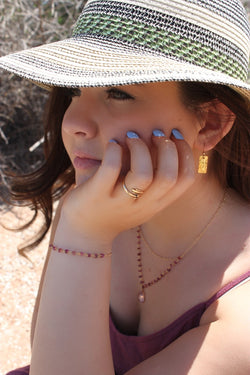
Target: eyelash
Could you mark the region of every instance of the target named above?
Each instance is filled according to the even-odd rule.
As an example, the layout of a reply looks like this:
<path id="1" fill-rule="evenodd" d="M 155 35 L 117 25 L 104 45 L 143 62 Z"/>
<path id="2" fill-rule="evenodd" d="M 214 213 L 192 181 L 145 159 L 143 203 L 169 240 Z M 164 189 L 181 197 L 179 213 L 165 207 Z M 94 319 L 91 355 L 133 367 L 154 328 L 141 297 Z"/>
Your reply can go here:
<path id="1" fill-rule="evenodd" d="M 107 98 L 110 99 L 121 101 L 129 100 L 133 100 L 134 98 L 134 97 L 122 90 L 120 90 L 116 88 L 111 88 L 106 90 Z M 67 88 L 66 95 L 72 98 L 81 96 L 81 90 L 78 88 Z"/>
<path id="2" fill-rule="evenodd" d="M 121 100 L 119 101 L 129 100 L 133 100 L 134 98 L 134 97 L 122 90 L 120 90 L 116 88 L 109 88 L 111 89 L 107 89 L 106 91 L 108 99 Z"/>

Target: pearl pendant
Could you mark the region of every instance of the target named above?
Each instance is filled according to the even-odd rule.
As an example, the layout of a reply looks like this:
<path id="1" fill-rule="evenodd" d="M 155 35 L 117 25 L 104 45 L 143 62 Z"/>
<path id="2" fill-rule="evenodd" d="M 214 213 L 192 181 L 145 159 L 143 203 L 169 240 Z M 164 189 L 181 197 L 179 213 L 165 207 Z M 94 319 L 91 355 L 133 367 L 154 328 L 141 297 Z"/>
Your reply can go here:
<path id="1" fill-rule="evenodd" d="M 145 299 L 145 294 L 143 290 L 138 294 L 138 300 L 140 303 L 144 303 Z"/>

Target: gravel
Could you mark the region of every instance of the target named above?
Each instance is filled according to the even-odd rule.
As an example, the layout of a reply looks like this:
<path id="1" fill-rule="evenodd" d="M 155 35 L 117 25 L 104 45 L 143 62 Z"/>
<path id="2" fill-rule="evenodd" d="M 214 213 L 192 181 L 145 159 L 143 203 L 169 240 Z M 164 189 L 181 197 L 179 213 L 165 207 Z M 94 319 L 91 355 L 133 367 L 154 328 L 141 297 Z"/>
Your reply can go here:
<path id="1" fill-rule="evenodd" d="M 2 244 L 0 250 L 0 375 L 4 375 L 9 371 L 29 364 L 30 360 L 30 330 L 32 314 L 41 274 L 48 246 L 48 237 L 33 251 L 28 254 L 30 261 L 18 254 L 17 247 L 33 235 L 41 222 L 40 217 L 35 224 L 30 228 L 23 232 L 14 232 L 7 230 L 0 226 L 0 238 Z M 15 208 L 15 210 L 2 212 L 0 214 L 0 223 L 12 228 L 18 227 L 23 221 L 29 217 L 30 213 L 29 209 L 23 208 Z"/>

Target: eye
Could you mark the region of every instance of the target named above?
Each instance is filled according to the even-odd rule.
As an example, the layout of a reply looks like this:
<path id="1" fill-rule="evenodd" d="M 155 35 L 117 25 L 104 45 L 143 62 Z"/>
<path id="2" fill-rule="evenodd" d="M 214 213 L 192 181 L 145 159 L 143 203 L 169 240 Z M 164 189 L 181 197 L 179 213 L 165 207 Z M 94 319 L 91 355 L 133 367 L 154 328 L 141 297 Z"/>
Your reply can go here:
<path id="1" fill-rule="evenodd" d="M 110 88 L 106 90 L 107 95 L 108 99 L 120 100 L 121 101 L 128 100 L 132 100 L 135 98 L 126 92 L 122 90 L 115 88 Z"/>

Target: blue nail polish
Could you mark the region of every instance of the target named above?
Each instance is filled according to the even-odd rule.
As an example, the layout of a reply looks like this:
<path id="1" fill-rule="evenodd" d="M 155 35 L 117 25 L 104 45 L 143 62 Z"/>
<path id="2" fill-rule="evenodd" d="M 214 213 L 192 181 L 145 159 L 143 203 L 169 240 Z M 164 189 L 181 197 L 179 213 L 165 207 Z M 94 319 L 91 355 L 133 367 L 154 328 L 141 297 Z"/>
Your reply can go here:
<path id="1" fill-rule="evenodd" d="M 175 138 L 175 139 L 180 140 L 184 140 L 184 138 L 180 132 L 181 131 L 176 130 L 178 129 L 174 129 L 173 128 L 172 133 Z"/>
<path id="2" fill-rule="evenodd" d="M 109 143 L 113 143 L 118 144 L 118 143 L 115 139 L 111 139 L 110 138 Z"/>
<path id="3" fill-rule="evenodd" d="M 127 133 L 127 137 L 131 139 L 139 139 L 139 138 L 138 134 L 132 131 L 128 131 Z"/>
<path id="4" fill-rule="evenodd" d="M 165 136 L 164 132 L 158 129 L 154 129 L 156 130 L 153 130 L 153 135 L 156 137 L 164 137 Z"/>

